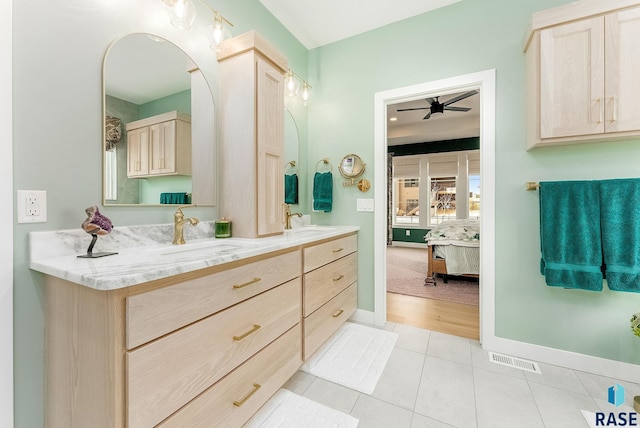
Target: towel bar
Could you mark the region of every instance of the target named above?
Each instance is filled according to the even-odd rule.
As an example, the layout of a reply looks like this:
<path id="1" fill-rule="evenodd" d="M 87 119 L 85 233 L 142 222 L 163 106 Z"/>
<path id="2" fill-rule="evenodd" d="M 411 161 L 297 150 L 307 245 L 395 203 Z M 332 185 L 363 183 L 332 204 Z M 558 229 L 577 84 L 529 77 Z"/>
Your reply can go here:
<path id="1" fill-rule="evenodd" d="M 534 191 L 539 189 L 539 184 L 536 182 L 527 182 L 526 185 L 526 190 L 529 191 Z"/>

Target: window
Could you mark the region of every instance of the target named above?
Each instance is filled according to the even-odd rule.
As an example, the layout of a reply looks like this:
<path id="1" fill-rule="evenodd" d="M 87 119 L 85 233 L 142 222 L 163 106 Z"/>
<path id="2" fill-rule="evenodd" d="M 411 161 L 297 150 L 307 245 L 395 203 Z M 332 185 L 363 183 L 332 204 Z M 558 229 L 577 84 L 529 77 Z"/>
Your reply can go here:
<path id="1" fill-rule="evenodd" d="M 117 200 L 117 148 L 112 150 L 105 152 L 105 168 L 104 191 L 104 196 L 105 200 Z"/>
<path id="2" fill-rule="evenodd" d="M 471 219 L 478 220 L 480 216 L 480 175 L 469 175 L 469 209 L 468 218 Z"/>
<path id="3" fill-rule="evenodd" d="M 394 202 L 394 224 L 420 224 L 419 195 L 419 178 L 401 178 L 393 180 L 394 184 L 393 200 Z"/>
<path id="4" fill-rule="evenodd" d="M 431 207 L 430 224 L 435 225 L 442 223 L 444 221 L 456 218 L 456 177 L 441 177 L 437 178 L 432 178 L 430 192 Z"/>

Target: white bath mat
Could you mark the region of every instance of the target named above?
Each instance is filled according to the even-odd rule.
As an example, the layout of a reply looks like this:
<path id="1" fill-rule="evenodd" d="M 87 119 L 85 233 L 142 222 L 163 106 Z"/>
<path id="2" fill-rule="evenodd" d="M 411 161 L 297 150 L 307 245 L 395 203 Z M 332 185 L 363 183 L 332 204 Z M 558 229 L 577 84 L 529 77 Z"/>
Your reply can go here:
<path id="1" fill-rule="evenodd" d="M 359 422 L 356 418 L 313 401 L 284 389 L 280 389 L 253 417 L 244 428 L 356 428 Z"/>
<path id="2" fill-rule="evenodd" d="M 359 391 L 368 394 L 372 393 L 379 379 L 398 338 L 398 334 L 353 323 L 347 322 L 302 366 L 302 370 L 321 378 Z"/>

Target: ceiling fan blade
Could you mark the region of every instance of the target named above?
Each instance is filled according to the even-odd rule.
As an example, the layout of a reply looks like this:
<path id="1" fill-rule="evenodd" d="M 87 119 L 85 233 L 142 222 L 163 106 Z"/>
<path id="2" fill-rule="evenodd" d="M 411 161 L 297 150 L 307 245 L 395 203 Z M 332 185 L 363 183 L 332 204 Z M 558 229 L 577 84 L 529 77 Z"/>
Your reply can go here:
<path id="1" fill-rule="evenodd" d="M 431 116 L 431 112 L 430 112 L 422 119 L 424 120 L 429 119 Z"/>
<path id="2" fill-rule="evenodd" d="M 426 98 L 426 100 L 430 106 L 432 104 L 435 102 L 435 99 L 432 97 L 428 98 Z"/>
<path id="3" fill-rule="evenodd" d="M 443 105 L 447 106 L 448 105 L 452 104 L 461 100 L 477 94 L 478 92 L 477 90 L 473 90 L 466 93 L 460 95 L 444 102 Z"/>
<path id="4" fill-rule="evenodd" d="M 466 112 L 470 110 L 471 110 L 471 108 L 461 107 L 449 106 L 445 106 L 444 109 L 445 110 L 455 111 Z"/>
<path id="5" fill-rule="evenodd" d="M 429 109 L 428 107 L 424 107 L 422 108 L 416 108 L 398 109 L 395 111 L 399 112 L 407 111 L 422 110 Z"/>

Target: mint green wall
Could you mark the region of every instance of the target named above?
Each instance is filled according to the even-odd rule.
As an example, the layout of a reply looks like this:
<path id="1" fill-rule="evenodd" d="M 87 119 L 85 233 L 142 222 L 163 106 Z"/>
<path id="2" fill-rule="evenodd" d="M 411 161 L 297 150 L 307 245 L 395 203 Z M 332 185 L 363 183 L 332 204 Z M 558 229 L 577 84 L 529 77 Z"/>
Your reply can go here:
<path id="1" fill-rule="evenodd" d="M 176 110 L 182 113 L 191 114 L 191 90 L 186 90 L 184 91 L 169 95 L 165 97 L 139 105 L 140 119 L 145 118 L 175 110 Z"/>
<path id="2" fill-rule="evenodd" d="M 640 175 L 636 160 L 640 157 L 640 141 L 578 145 L 525 151 L 526 126 L 525 121 L 525 55 L 521 49 L 525 31 L 533 12 L 569 2 L 562 0 L 464 0 L 451 6 L 310 51 L 309 77 L 315 90 L 315 99 L 309 114 L 309 164 L 326 156 L 335 164 L 347 153 L 357 153 L 368 164 L 367 175 L 372 182 L 374 154 L 374 93 L 489 69 L 496 69 L 496 238 L 496 283 L 496 336 L 630 363 L 640 363 L 640 341 L 629 332 L 629 317 L 640 309 L 640 295 L 627 293 L 572 291 L 547 287 L 539 271 L 539 226 L 537 193 L 525 191 L 525 181 L 632 177 Z M 356 212 L 355 200 L 363 195 L 353 188 L 342 188 L 337 180 L 334 189 L 334 211 L 329 214 L 314 214 L 314 222 L 330 224 L 358 224 L 362 228 L 359 237 L 359 307 L 368 311 L 374 308 L 373 215 Z"/>
<path id="3" fill-rule="evenodd" d="M 14 248 L 15 427 L 20 428 L 43 427 L 44 353 L 44 276 L 30 270 L 28 264 L 28 235 L 30 231 L 78 228 L 86 216 L 83 209 L 101 201 L 102 77 L 102 61 L 109 45 L 123 35 L 134 32 L 154 33 L 175 43 L 199 65 L 210 86 L 217 109 L 218 75 L 215 53 L 210 50 L 203 28 L 210 23 L 211 15 L 203 5 L 195 1 L 199 16 L 192 30 L 182 31 L 170 26 L 162 1 L 156 0 L 115 1 L 90 0 L 65 2 L 31 1 L 13 1 L 13 131 L 14 189 L 47 190 L 48 222 L 41 224 L 13 224 Z M 287 57 L 293 69 L 302 76 L 307 75 L 307 50 L 256 0 L 216 0 L 215 5 L 234 25 L 234 36 L 255 28 Z M 116 226 L 172 222 L 174 207 L 116 207 L 110 206 L 102 210 Z M 307 110 L 302 108 L 291 108 L 304 145 L 307 137 Z M 217 207 L 190 208 L 189 215 L 204 221 L 218 218 Z"/>
<path id="4" fill-rule="evenodd" d="M 152 177 L 145 179 L 140 179 L 140 203 L 145 204 L 160 204 L 160 194 L 166 192 L 182 192 L 191 193 L 192 189 L 192 182 L 190 176 L 163 176 L 161 177 Z"/>

